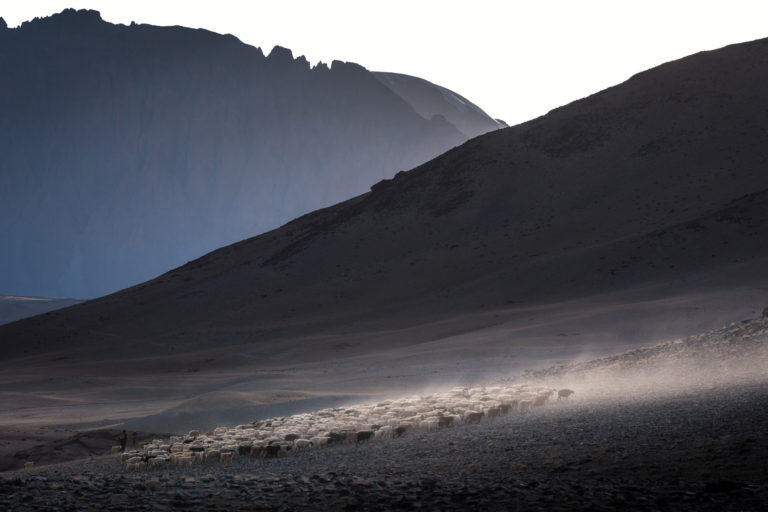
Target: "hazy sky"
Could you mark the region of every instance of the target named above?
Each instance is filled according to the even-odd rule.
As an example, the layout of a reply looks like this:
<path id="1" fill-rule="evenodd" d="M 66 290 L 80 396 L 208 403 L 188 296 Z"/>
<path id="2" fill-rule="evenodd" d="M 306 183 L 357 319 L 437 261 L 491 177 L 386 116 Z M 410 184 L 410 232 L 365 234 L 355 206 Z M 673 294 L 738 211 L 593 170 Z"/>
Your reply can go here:
<path id="1" fill-rule="evenodd" d="M 217 0 L 213 2 L 146 0 L 118 1 L 34 0 L 0 2 L 0 14 L 10 26 L 69 7 L 98 9 L 105 20 L 117 23 L 143 23 L 200 27 L 222 33 L 230 33 L 268 53 L 275 44 L 291 48 L 295 56 L 305 55 L 311 62 L 341 60 L 356 62 L 371 70 L 400 72 L 425 78 L 464 95 L 494 116 L 513 124 L 541 115 L 553 108 L 621 82 L 637 72 L 695 52 L 768 36 L 768 2 L 764 1 L 587 0 L 539 1 L 497 1 L 403 0 L 370 1 L 293 0 L 243 1 Z"/>

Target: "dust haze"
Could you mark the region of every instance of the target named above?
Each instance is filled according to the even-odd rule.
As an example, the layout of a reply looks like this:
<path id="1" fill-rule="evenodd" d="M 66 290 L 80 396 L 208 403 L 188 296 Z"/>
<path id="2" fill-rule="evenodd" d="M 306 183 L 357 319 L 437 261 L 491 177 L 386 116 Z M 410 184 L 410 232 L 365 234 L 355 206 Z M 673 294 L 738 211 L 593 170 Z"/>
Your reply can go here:
<path id="1" fill-rule="evenodd" d="M 613 399 L 625 402 L 635 400 L 683 394 L 695 394 L 703 391 L 721 388 L 765 384 L 768 379 L 768 317 L 734 323 L 726 327 L 697 335 L 586 362 L 568 364 L 530 373 L 514 379 L 545 383 L 554 387 L 566 387 L 576 391 L 575 398 L 580 400 L 603 399 Z"/>

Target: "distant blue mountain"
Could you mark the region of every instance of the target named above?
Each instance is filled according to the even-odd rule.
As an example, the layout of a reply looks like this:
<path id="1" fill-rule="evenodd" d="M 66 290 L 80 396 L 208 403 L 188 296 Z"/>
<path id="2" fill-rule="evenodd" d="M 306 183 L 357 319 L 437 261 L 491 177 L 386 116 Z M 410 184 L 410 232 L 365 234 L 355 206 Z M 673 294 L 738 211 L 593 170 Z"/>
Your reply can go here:
<path id="1" fill-rule="evenodd" d="M 377 181 L 418 165 L 478 134 L 498 128 L 498 123 L 477 109 L 464 109 L 450 91 L 435 102 L 435 85 L 399 74 L 399 80 L 414 80 L 405 91 L 386 76 L 373 74 L 357 64 L 340 62 L 312 67 L 303 57 L 293 58 L 292 51 L 276 46 L 268 56 L 232 36 L 178 27 L 128 26 L 105 23 L 97 12 L 68 10 L 50 17 L 36 19 L 11 30 L 0 21 L 0 262 L 0 292 L 21 295 L 94 297 L 143 281 L 221 246 L 272 229 L 295 217 L 364 192 Z"/>
<path id="2" fill-rule="evenodd" d="M 41 297 L 24 297 L 0 295 L 0 325 L 47 312 L 77 304 L 83 301 L 75 299 L 43 298 Z"/>

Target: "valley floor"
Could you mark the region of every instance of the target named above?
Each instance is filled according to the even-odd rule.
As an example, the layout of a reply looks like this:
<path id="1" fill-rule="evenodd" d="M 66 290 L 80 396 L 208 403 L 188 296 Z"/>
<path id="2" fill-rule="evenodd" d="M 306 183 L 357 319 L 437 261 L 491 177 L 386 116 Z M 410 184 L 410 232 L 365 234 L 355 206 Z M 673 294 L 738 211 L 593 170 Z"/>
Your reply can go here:
<path id="1" fill-rule="evenodd" d="M 476 424 L 408 435 L 401 438 L 315 450 L 278 459 L 240 459 L 230 463 L 213 463 L 144 472 L 125 472 L 116 458 L 108 456 L 0 474 L 0 510 L 169 510 L 176 509 L 235 510 L 381 510 L 404 509 L 447 510 L 743 510 L 764 510 L 768 499 L 768 434 L 768 383 L 763 382 L 701 387 L 666 395 L 580 397 L 540 407 L 527 414 L 514 414 Z"/>

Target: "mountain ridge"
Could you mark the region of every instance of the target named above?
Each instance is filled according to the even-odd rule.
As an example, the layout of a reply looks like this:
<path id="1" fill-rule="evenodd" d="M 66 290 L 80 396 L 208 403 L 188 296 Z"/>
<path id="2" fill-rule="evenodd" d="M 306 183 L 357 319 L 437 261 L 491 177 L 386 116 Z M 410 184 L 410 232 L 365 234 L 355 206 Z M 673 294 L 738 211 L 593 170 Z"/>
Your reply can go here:
<path id="1" fill-rule="evenodd" d="M 5 95 L 1 97 L 0 148 L 5 156 L 1 176 L 0 243 L 13 249 L 0 255 L 0 279 L 2 292 L 24 295 L 92 297 L 145 280 L 219 246 L 271 229 L 294 217 L 365 191 L 373 182 L 424 161 L 467 139 L 443 117 L 422 118 L 410 105 L 360 65 L 338 61 L 311 67 L 304 57 L 293 58 L 291 50 L 276 46 L 268 55 L 230 35 L 220 35 L 206 30 L 145 25 L 115 25 L 102 21 L 98 12 L 67 10 L 57 15 L 26 22 L 17 28 L 4 30 L 0 61 L 4 68 L 17 70 L 0 78 Z M 487 129 L 496 129 L 497 123 L 488 117 Z"/>
<path id="2" fill-rule="evenodd" d="M 34 316 L 80 303 L 81 300 L 69 298 L 22 297 L 14 296 L 0 295 L 0 325 L 8 323 L 24 318 Z"/>
<path id="3" fill-rule="evenodd" d="M 441 115 L 470 139 L 487 131 L 487 120 L 490 116 L 479 107 L 459 94 L 420 78 L 397 73 L 385 72 L 373 72 L 374 76 L 400 96 L 413 105 L 417 113 L 426 119 L 430 118 L 435 115 Z M 498 124 L 498 128 L 508 127 L 505 122 L 493 120 Z"/>

